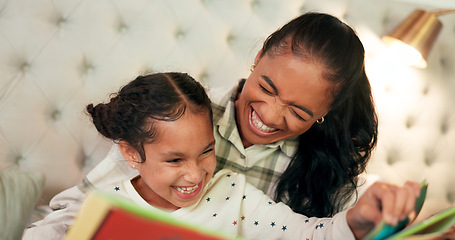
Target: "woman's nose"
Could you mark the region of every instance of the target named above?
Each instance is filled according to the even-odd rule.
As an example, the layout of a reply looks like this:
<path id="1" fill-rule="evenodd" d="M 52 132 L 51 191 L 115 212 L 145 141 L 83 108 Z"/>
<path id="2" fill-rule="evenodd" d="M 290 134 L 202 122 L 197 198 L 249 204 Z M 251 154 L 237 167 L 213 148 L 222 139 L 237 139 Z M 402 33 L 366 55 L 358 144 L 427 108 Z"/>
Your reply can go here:
<path id="1" fill-rule="evenodd" d="M 287 108 L 283 103 L 278 100 L 275 101 L 270 103 L 267 108 L 265 113 L 262 114 L 262 117 L 266 125 L 271 125 L 269 126 L 278 128 L 276 127 L 282 126 L 282 125 L 284 121 L 284 112 Z"/>

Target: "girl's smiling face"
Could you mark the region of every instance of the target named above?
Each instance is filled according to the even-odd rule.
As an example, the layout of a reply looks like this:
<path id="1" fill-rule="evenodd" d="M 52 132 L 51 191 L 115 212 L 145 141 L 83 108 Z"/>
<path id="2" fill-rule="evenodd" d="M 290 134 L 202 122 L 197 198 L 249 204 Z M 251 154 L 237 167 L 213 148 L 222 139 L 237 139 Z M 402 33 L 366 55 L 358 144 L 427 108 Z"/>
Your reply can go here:
<path id="1" fill-rule="evenodd" d="M 134 149 L 135 162 L 130 158 L 126 157 L 131 167 L 135 168 L 139 171 L 140 177 L 133 180 L 133 184 L 138 192 L 149 204 L 162 209 L 175 210 L 182 207 L 187 207 L 195 204 L 199 200 L 206 185 L 213 175 L 216 164 L 216 159 L 214 150 L 215 142 L 213 134 L 211 119 L 208 112 L 204 113 L 194 113 L 188 108 L 184 114 L 180 119 L 173 121 L 154 121 L 154 125 L 157 133 L 155 140 L 151 143 L 144 143 L 144 148 L 146 159 L 141 164 L 139 155 Z"/>
<path id="2" fill-rule="evenodd" d="M 330 92 L 332 85 L 322 77 L 321 66 L 310 61 L 304 61 L 291 53 L 272 56 L 266 54 L 262 57 L 257 56 L 255 69 L 246 81 L 242 91 L 237 97 L 235 104 L 236 110 L 236 121 L 245 148 L 254 144 L 266 144 L 295 137 L 305 132 L 320 118 L 325 116 L 329 110 L 332 99 Z"/>

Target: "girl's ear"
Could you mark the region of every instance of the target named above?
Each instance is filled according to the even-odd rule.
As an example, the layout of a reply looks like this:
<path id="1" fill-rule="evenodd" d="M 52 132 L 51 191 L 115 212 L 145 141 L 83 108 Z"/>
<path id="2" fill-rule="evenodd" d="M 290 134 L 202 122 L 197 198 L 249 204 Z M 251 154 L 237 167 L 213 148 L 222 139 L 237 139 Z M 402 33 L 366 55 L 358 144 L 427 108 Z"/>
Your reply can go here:
<path id="1" fill-rule="evenodd" d="M 121 140 L 118 144 L 120 152 L 127 162 L 131 168 L 136 169 L 137 169 L 137 166 L 141 161 L 140 157 L 138 153 L 135 148 L 125 141 Z"/>

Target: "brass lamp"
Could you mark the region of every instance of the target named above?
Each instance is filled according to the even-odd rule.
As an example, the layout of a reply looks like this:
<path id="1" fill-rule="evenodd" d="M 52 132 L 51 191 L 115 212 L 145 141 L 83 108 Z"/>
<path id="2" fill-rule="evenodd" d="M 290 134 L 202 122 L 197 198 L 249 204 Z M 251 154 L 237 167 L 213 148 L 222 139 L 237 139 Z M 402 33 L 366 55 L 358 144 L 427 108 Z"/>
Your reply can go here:
<path id="1" fill-rule="evenodd" d="M 437 37 L 442 27 L 442 24 L 437 17 L 439 15 L 451 12 L 455 12 L 455 9 L 436 11 L 430 12 L 419 9 L 417 9 L 409 16 L 389 34 L 383 37 L 383 41 L 397 54 L 405 58 L 399 60 L 404 61 L 407 64 L 421 68 L 425 68 L 427 64 L 426 60 L 433 44 Z"/>

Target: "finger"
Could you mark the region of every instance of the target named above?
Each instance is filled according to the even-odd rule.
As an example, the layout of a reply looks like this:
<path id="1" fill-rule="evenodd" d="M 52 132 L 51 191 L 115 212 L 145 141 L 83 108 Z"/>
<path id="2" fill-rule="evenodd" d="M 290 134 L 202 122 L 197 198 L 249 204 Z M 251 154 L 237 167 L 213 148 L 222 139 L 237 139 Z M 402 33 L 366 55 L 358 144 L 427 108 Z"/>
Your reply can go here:
<path id="1" fill-rule="evenodd" d="M 416 200 L 420 195 L 420 184 L 419 184 L 415 182 L 411 182 L 407 181 L 404 185 L 408 192 L 409 197 L 408 198 L 404 214 L 408 216 L 412 213 L 416 214 L 415 212 L 415 208 Z M 410 217 L 411 219 L 415 218 L 415 215 Z"/>
<path id="2" fill-rule="evenodd" d="M 371 186 L 370 186 L 366 192 L 361 196 L 358 201 L 352 209 L 351 215 L 355 221 L 363 224 L 367 223 L 376 225 L 380 223 L 383 218 L 381 202 L 381 199 L 384 186 L 384 183 L 380 182 L 376 182 Z"/>
<path id="3" fill-rule="evenodd" d="M 420 196 L 421 186 L 419 183 L 411 181 L 407 181 L 405 184 L 406 187 L 409 187 L 414 190 L 414 194 L 416 195 L 416 198 Z"/>
<path id="4" fill-rule="evenodd" d="M 394 195 L 394 203 L 393 218 L 394 218 L 400 221 L 406 219 L 414 210 L 415 203 L 416 199 L 420 194 L 420 185 L 414 182 L 407 181 L 403 187 L 389 186 Z"/>
<path id="5" fill-rule="evenodd" d="M 393 213 L 394 217 L 401 221 L 402 220 L 403 220 L 407 217 L 408 207 L 410 203 L 409 199 L 410 200 L 414 198 L 414 193 L 413 193 L 411 188 L 409 187 L 404 187 L 400 188 L 395 189 L 395 198 L 394 209 Z"/>
<path id="6" fill-rule="evenodd" d="M 396 225 L 398 221 L 397 217 L 394 213 L 395 199 L 395 195 L 396 189 L 397 187 L 392 185 L 383 183 L 380 187 L 380 191 L 375 191 L 376 196 L 375 197 L 379 200 L 381 208 L 382 213 L 382 217 L 387 224 L 392 225 Z"/>

